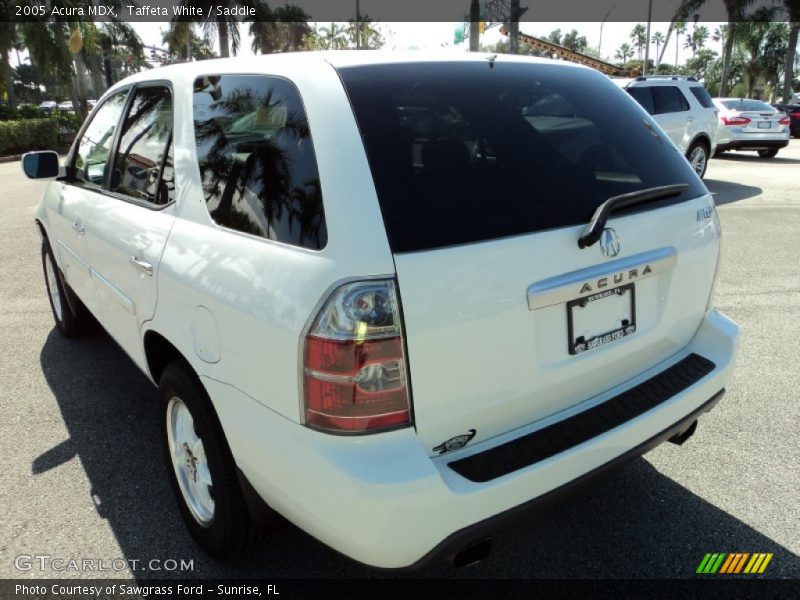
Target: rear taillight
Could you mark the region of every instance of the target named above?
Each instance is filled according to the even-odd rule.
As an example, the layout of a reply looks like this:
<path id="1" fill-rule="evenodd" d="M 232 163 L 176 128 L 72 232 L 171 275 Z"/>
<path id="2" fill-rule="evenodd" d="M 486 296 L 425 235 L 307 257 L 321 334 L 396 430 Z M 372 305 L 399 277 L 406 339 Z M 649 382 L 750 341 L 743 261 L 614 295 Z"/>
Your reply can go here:
<path id="1" fill-rule="evenodd" d="M 729 125 L 733 126 L 740 125 L 745 125 L 751 122 L 750 118 L 738 116 L 731 117 L 727 117 L 723 116 L 722 120 L 725 125 Z"/>
<path id="2" fill-rule="evenodd" d="M 367 280 L 345 284 L 335 290 L 324 305 L 305 338 L 303 374 L 305 423 L 311 427 L 332 432 L 366 433 L 410 424 L 410 397 L 397 291 L 394 280 Z"/>
<path id="3" fill-rule="evenodd" d="M 790 117 L 787 116 L 782 118 L 777 122 L 781 125 L 790 125 L 791 121 Z"/>

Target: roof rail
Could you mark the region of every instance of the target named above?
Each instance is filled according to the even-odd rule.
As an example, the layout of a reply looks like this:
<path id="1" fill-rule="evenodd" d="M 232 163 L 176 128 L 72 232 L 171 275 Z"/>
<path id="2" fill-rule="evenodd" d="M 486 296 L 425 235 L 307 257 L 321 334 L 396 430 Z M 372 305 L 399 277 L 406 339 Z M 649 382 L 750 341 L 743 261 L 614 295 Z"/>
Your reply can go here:
<path id="1" fill-rule="evenodd" d="M 645 81 L 649 79 L 662 79 L 681 80 L 685 80 L 691 82 L 695 82 L 699 81 L 693 76 L 675 75 L 649 75 L 645 76 L 640 76 L 635 79 L 638 81 Z"/>

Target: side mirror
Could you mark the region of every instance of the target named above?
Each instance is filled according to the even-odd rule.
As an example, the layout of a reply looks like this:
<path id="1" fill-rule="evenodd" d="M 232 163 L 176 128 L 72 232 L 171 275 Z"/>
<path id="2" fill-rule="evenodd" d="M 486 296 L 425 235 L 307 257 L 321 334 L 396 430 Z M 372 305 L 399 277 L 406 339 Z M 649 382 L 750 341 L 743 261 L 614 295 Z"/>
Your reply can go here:
<path id="1" fill-rule="evenodd" d="M 38 151 L 36 152 L 30 152 L 23 155 L 21 160 L 22 168 L 26 176 L 31 179 L 41 179 L 57 177 L 59 174 L 59 161 L 58 154 L 53 151 Z"/>

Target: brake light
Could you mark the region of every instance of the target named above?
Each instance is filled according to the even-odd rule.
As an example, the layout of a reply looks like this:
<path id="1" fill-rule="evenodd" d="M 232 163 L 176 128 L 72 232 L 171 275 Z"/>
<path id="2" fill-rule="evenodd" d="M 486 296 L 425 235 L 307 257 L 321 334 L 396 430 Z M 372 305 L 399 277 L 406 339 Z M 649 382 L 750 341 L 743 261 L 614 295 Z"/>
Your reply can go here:
<path id="1" fill-rule="evenodd" d="M 305 423 L 309 426 L 326 431 L 363 433 L 410 425 L 410 398 L 398 299 L 394 280 L 368 280 L 345 284 L 334 291 L 320 312 L 305 339 L 303 374 Z"/>
<path id="2" fill-rule="evenodd" d="M 781 125 L 788 125 L 791 123 L 791 119 L 787 116 L 782 118 L 777 122 Z"/>
<path id="3" fill-rule="evenodd" d="M 722 120 L 724 124 L 729 126 L 734 125 L 745 125 L 751 122 L 750 118 L 738 116 L 731 117 L 727 117 L 723 116 Z"/>

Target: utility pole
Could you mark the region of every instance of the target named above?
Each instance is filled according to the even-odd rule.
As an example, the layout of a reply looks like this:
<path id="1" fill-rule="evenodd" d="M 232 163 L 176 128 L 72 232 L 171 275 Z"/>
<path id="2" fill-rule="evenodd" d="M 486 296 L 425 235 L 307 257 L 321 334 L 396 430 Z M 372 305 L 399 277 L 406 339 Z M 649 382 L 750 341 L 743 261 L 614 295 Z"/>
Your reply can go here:
<path id="1" fill-rule="evenodd" d="M 509 33 L 509 52 L 512 54 L 518 54 L 519 48 L 518 40 L 519 36 L 520 1 L 521 0 L 510 0 Z"/>
<path id="2" fill-rule="evenodd" d="M 604 25 L 611 13 L 614 9 L 616 5 L 612 5 L 610 9 L 609 9 L 601 22 L 600 27 L 598 46 L 598 59 L 602 60 L 601 50 L 602 42 L 603 31 Z"/>
<path id="3" fill-rule="evenodd" d="M 361 49 L 361 28 L 360 5 L 360 0 L 356 0 L 356 24 L 355 22 L 356 30 L 356 50 Z"/>
<path id="4" fill-rule="evenodd" d="M 648 5 L 648 14 L 646 32 L 646 42 L 645 47 L 644 60 L 642 70 L 642 75 L 647 75 L 648 73 L 649 52 L 650 42 L 651 23 L 652 13 L 652 0 L 649 0 Z"/>
<path id="5" fill-rule="evenodd" d="M 471 0 L 470 9 L 470 34 L 469 36 L 470 52 L 479 52 L 480 21 L 480 5 L 479 0 Z"/>

